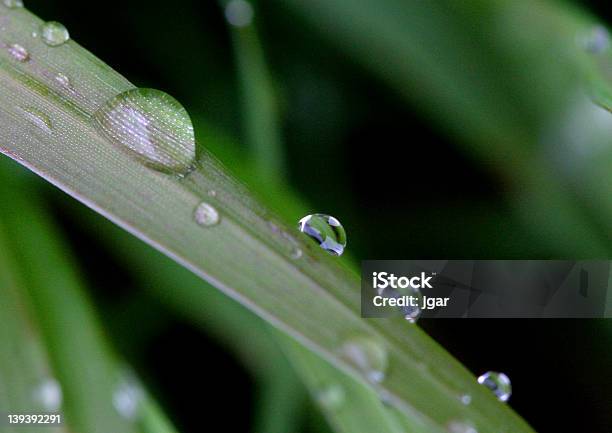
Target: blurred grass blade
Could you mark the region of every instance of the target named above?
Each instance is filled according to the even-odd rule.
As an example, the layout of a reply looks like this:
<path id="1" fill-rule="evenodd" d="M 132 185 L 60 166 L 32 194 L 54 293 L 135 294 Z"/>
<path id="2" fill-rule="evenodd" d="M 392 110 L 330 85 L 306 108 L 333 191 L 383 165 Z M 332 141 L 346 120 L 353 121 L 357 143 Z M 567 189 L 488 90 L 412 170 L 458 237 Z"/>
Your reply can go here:
<path id="1" fill-rule="evenodd" d="M 364 374 L 339 353 L 338 349 L 347 338 L 358 335 L 376 340 L 387 351 L 390 368 L 383 382 L 377 385 L 399 409 L 421 426 L 421 431 L 441 431 L 450 419 L 467 418 L 484 431 L 501 428 L 519 433 L 531 431 L 530 427 L 508 407 L 476 383 L 473 375 L 415 326 L 408 326 L 403 320 L 367 321 L 360 318 L 359 280 L 355 274 L 346 270 L 342 264 L 278 222 L 247 193 L 206 150 L 200 147 L 195 169 L 185 177 L 155 171 L 103 136 L 92 120 L 91 115 L 119 93 L 134 88 L 130 83 L 73 42 L 52 48 L 31 37 L 31 30 L 42 23 L 25 9 L 10 10 L 3 8 L 0 13 L 5 25 L 0 32 L 0 40 L 7 46 L 18 44 L 28 51 L 28 61 L 17 62 L 8 49 L 0 50 L 0 142 L 2 151 L 127 230 L 159 249 L 326 358 L 335 365 L 365 381 Z M 204 228 L 194 220 L 194 211 L 203 200 L 220 214 L 220 224 Z M 57 84 L 56 74 L 60 72 L 69 77 L 75 92 L 68 92 Z M 457 397 L 465 393 L 472 395 L 472 404 L 467 408 Z M 140 106 L 145 116 L 157 116 L 161 114 Z M 297 248 L 301 253 L 299 260 L 294 259 Z"/>
<path id="2" fill-rule="evenodd" d="M 599 222 L 591 215 L 600 209 L 596 201 L 590 210 L 562 180 L 563 175 L 551 162 L 541 143 L 546 128 L 564 112 L 589 80 L 598 101 L 605 104 L 612 85 L 610 78 L 611 52 L 604 53 L 605 66 L 592 74 L 586 73 L 597 69 L 578 41 L 597 24 L 592 18 L 560 1 L 503 0 L 460 2 L 434 2 L 387 0 L 289 0 L 281 3 L 308 21 L 313 27 L 395 89 L 411 104 L 417 104 L 433 122 L 455 137 L 468 153 L 479 159 L 484 167 L 496 173 L 507 189 L 517 214 L 532 233 L 566 257 L 607 257 L 612 248 L 608 229 L 612 214 L 607 215 L 607 222 Z M 609 175 L 590 187 L 608 202 L 611 180 Z"/>
<path id="3" fill-rule="evenodd" d="M 14 259 L 10 254 L 10 248 L 5 235 L 8 231 L 6 226 L 0 222 L 0 324 L 0 346 L 0 401 L 0 430 L 6 433 L 15 433 L 23 429 L 23 426 L 8 426 L 6 416 L 10 414 L 28 414 L 49 412 L 37 394 L 40 386 L 53 380 L 55 376 L 49 362 L 39 331 L 23 297 L 24 292 L 22 276 Z M 30 427 L 29 432 L 39 432 L 61 433 L 69 431 L 64 427 Z M 57 413 L 62 414 L 61 408 Z"/>
<path id="4" fill-rule="evenodd" d="M 280 132 L 279 115 L 279 108 L 275 97 L 274 84 L 266 64 L 263 49 L 255 23 L 257 16 L 253 17 L 254 12 L 251 3 L 240 0 L 220 1 L 225 9 L 225 13 L 228 20 L 231 33 L 238 76 L 241 92 L 241 101 L 243 128 L 246 143 L 250 146 L 253 153 L 257 171 L 260 176 L 277 183 L 283 180 L 285 174 L 284 165 L 284 154 Z M 241 16 L 244 21 L 237 21 Z"/>
<path id="5" fill-rule="evenodd" d="M 1 224 L 9 230 L 10 236 L 1 249 L 4 255 L 10 250 L 19 264 L 19 276 L 23 282 L 22 293 L 33 312 L 37 323 L 43 332 L 45 344 L 63 391 L 64 403 L 63 410 L 71 430 L 90 433 L 112 431 L 118 433 L 127 433 L 141 431 L 152 433 L 172 433 L 172 428 L 158 426 L 162 417 L 149 398 L 145 399 L 142 420 L 153 428 L 140 430 L 132 421 L 120 416 L 113 400 L 122 376 L 117 360 L 109 349 L 99 328 L 91 308 L 81 289 L 81 284 L 66 253 L 66 249 L 49 223 L 45 209 L 36 203 L 36 195 L 30 188 L 7 177 L 5 170 L 0 170 L 0 200 L 12 205 L 0 215 Z M 28 347 L 28 338 L 13 341 L 22 348 Z M 14 387 L 6 387 L 7 395 L 17 395 L 18 390 Z M 33 407 L 31 403 L 21 409 L 31 414 Z M 11 293 L 10 286 L 3 284 L 1 292 Z M 33 373 L 24 372 L 22 377 L 26 378 Z M 7 321 L 8 325 L 20 322 Z M 32 368 L 32 372 L 38 372 L 38 368 Z"/>

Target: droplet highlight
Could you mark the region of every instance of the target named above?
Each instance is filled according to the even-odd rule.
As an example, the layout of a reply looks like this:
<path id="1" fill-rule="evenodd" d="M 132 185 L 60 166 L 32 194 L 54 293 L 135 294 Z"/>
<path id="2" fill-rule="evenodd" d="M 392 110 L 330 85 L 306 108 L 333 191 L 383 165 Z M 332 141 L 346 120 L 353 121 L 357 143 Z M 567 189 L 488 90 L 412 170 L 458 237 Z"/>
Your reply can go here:
<path id="1" fill-rule="evenodd" d="M 163 172 L 184 175 L 191 170 L 196 157 L 195 137 L 192 122 L 187 112 L 179 102 L 164 92 L 152 89 L 132 89 L 118 95 L 95 112 L 94 118 L 97 125 L 104 134 L 112 141 L 132 152 L 150 167 Z"/>
<path id="2" fill-rule="evenodd" d="M 62 407 L 63 396 L 61 387 L 58 381 L 52 378 L 46 378 L 34 389 L 34 399 L 41 407 L 45 412 L 56 412 Z"/>
<path id="3" fill-rule="evenodd" d="M 227 5 L 225 9 L 225 15 L 226 19 L 230 25 L 240 28 L 245 27 L 251 24 L 253 19 L 254 13 L 253 9 L 250 3 L 244 0 L 231 0 Z"/>
<path id="4" fill-rule="evenodd" d="M 343 344 L 340 349 L 342 357 L 350 363 L 357 369 L 365 375 L 368 381 L 376 383 L 384 381 L 388 364 L 388 353 L 384 345 L 378 340 L 372 337 L 366 336 L 357 336 L 349 339 Z"/>
<path id="5" fill-rule="evenodd" d="M 55 47 L 55 46 L 59 46 L 67 42 L 70 38 L 69 32 L 64 25 L 58 22 L 54 21 L 50 21 L 42 24 L 40 31 L 42 39 L 47 45 Z"/>
<path id="6" fill-rule="evenodd" d="M 510 379 L 504 373 L 492 372 L 487 372 L 480 376 L 477 380 L 479 384 L 483 385 L 492 391 L 499 401 L 506 402 L 510 398 L 512 391 Z"/>
<path id="7" fill-rule="evenodd" d="M 18 44 L 12 44 L 7 47 L 10 56 L 15 60 L 22 63 L 27 61 L 31 58 L 30 57 L 29 53 L 25 48 Z"/>
<path id="8" fill-rule="evenodd" d="M 3 4 L 7 7 L 11 9 L 22 8 L 24 7 L 24 4 L 22 0 L 3 0 Z"/>
<path id="9" fill-rule="evenodd" d="M 194 218 L 197 223 L 201 226 L 210 227 L 208 226 L 213 226 L 219 223 L 220 217 L 218 211 L 212 206 L 205 202 L 201 202 L 196 208 L 194 212 Z"/>
<path id="10" fill-rule="evenodd" d="M 298 224 L 298 229 L 316 241 L 322 249 L 333 255 L 339 256 L 343 254 L 347 241 L 346 233 L 340 222 L 334 217 L 324 214 L 312 214 L 301 219 Z"/>

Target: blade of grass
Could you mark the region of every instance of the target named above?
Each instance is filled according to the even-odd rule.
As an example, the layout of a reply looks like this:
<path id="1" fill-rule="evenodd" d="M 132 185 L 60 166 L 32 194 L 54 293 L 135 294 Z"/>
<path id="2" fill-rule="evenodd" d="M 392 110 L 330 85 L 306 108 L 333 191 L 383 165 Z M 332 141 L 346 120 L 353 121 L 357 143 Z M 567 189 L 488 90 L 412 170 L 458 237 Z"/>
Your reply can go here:
<path id="1" fill-rule="evenodd" d="M 257 16 L 249 23 L 242 25 L 229 24 L 232 39 L 237 72 L 241 91 L 242 118 L 245 141 L 252 150 L 258 175 L 271 182 L 281 182 L 285 176 L 284 163 L 284 156 L 279 121 L 279 109 L 275 96 L 273 81 L 265 63 L 265 58 L 263 50 L 255 23 Z M 232 6 L 242 8 L 242 14 L 254 13 L 251 4 L 247 2 L 234 2 L 222 0 L 221 4 L 225 9 L 227 15 L 232 13 Z M 233 11 L 234 15 L 240 11 Z"/>
<path id="2" fill-rule="evenodd" d="M 168 423 L 162 424 L 163 416 L 147 396 L 143 403 L 142 430 L 130 420 L 120 416 L 114 405 L 113 398 L 121 377 L 119 363 L 107 344 L 97 324 L 91 306 L 82 291 L 80 279 L 76 274 L 64 246 L 47 218 L 45 209 L 37 204 L 36 193 L 22 182 L 16 182 L 6 175 L 6 170 L 0 170 L 0 199 L 12 206 L 0 214 L 0 222 L 11 231 L 3 251 L 11 251 L 19 265 L 19 274 L 23 284 L 24 295 L 43 333 L 46 349 L 50 355 L 54 369 L 63 389 L 66 418 L 71 428 L 77 431 L 90 433 L 111 431 L 121 433 L 141 431 L 153 433 L 173 433 Z"/>
<path id="3" fill-rule="evenodd" d="M 342 264 L 279 223 L 248 194 L 205 149 L 199 146 L 197 168 L 184 178 L 154 171 L 130 156 L 123 148 L 101 136 L 91 120 L 94 111 L 122 91 L 134 88 L 127 81 L 72 41 L 52 49 L 31 36 L 31 29 L 40 26 L 41 21 L 25 10 L 10 10 L 2 8 L 0 17 L 4 22 L 0 35 L 0 41 L 6 45 L 18 43 L 28 50 L 30 61 L 16 63 L 7 50 L 0 50 L 0 136 L 1 150 L 52 183 L 138 237 L 154 246 L 251 309 L 268 321 L 365 383 L 365 375 L 337 351 L 349 336 L 360 335 L 379 340 L 388 352 L 390 368 L 384 381 L 377 385 L 398 408 L 420 425 L 422 431 L 442 431 L 449 419 L 468 418 L 482 431 L 502 427 L 519 433 L 532 431 L 526 423 L 485 389 L 476 384 L 475 377 L 416 326 L 407 326 L 404 320 L 365 321 L 359 317 L 359 279 Z M 200 227 L 193 219 L 194 208 L 203 200 L 216 207 L 221 215 L 221 224 L 208 228 Z M 44 114 L 53 127 L 45 128 L 23 113 L 29 106 Z M 71 78 L 75 92 L 66 92 L 53 78 L 58 71 Z M 468 408 L 459 402 L 458 395 L 472 394 L 472 403 Z M 299 261 L 291 257 L 296 247 L 302 251 Z"/>

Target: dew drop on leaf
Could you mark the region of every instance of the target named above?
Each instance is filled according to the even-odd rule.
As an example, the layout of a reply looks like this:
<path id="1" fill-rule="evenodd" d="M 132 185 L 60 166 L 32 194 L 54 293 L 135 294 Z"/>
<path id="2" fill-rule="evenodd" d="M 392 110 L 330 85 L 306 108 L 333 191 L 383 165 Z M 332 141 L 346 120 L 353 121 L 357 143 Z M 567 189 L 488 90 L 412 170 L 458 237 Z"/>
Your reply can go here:
<path id="1" fill-rule="evenodd" d="M 3 0 L 3 4 L 7 7 L 11 9 L 19 8 L 23 8 L 24 6 L 24 4 L 22 0 Z"/>
<path id="2" fill-rule="evenodd" d="M 27 107 L 22 109 L 27 119 L 31 122 L 37 126 L 42 130 L 46 132 L 51 132 L 53 127 L 51 120 L 48 115 L 40 110 L 33 107 Z"/>
<path id="3" fill-rule="evenodd" d="M 42 39 L 47 45 L 52 46 L 58 46 L 63 44 L 70 39 L 69 33 L 65 26 L 58 22 L 54 21 L 50 21 L 43 24 L 40 31 Z"/>
<path id="4" fill-rule="evenodd" d="M 220 217 L 218 211 L 212 206 L 205 202 L 201 202 L 196 208 L 194 212 L 194 218 L 197 223 L 201 226 L 213 226 L 219 223 Z"/>
<path id="5" fill-rule="evenodd" d="M 369 336 L 356 336 L 345 341 L 340 348 L 341 356 L 358 370 L 364 374 L 369 381 L 377 383 L 383 381 L 385 377 L 388 364 L 388 352 L 382 343 L 378 340 Z"/>
<path id="6" fill-rule="evenodd" d="M 472 399 L 472 397 L 468 394 L 464 394 L 460 396 L 460 400 L 464 405 L 468 405 L 471 403 Z"/>
<path id="7" fill-rule="evenodd" d="M 450 433 L 478 433 L 475 427 L 468 423 L 461 421 L 452 421 L 447 424 L 447 431 Z"/>
<path id="8" fill-rule="evenodd" d="M 494 394 L 500 401 L 505 402 L 510 398 L 512 392 L 510 379 L 504 373 L 492 372 L 486 372 L 477 379 L 478 383 L 486 387 L 491 390 Z"/>
<path id="9" fill-rule="evenodd" d="M 316 394 L 316 398 L 319 403 L 325 408 L 329 410 L 336 410 L 340 408 L 344 403 L 345 399 L 345 392 L 341 385 L 335 384 L 331 384 L 320 389 Z"/>
<path id="10" fill-rule="evenodd" d="M 118 383 L 113 392 L 112 399 L 113 406 L 122 417 L 128 420 L 134 420 L 138 415 L 144 395 L 144 391 L 134 376 L 128 372 L 123 372 Z"/>
<path id="11" fill-rule="evenodd" d="M 61 407 L 63 398 L 61 386 L 58 381 L 52 378 L 45 378 L 34 389 L 33 397 L 37 404 L 39 404 L 44 411 L 49 412 L 57 412 Z"/>
<path id="12" fill-rule="evenodd" d="M 12 44 L 8 46 L 8 51 L 11 57 L 15 60 L 19 62 L 24 62 L 29 61 L 30 57 L 29 53 L 25 48 L 18 44 Z"/>
<path id="13" fill-rule="evenodd" d="M 95 123 L 108 139 L 133 153 L 144 163 L 150 167 L 163 172 L 183 175 L 191 171 L 196 155 L 195 138 L 192 122 L 187 112 L 179 102 L 164 92 L 152 89 L 143 89 L 139 88 L 126 91 L 116 96 L 98 109 L 94 115 Z"/>
<path id="14" fill-rule="evenodd" d="M 71 83 L 70 78 L 66 75 L 62 73 L 57 73 L 54 78 L 55 78 L 55 81 L 63 87 L 65 88 L 69 88 L 71 87 Z"/>
<path id="15" fill-rule="evenodd" d="M 244 0 L 231 0 L 227 5 L 225 9 L 225 15 L 226 19 L 230 25 L 241 28 L 250 25 L 252 21 L 254 13 L 251 5 L 248 1 Z"/>
<path id="16" fill-rule="evenodd" d="M 321 248 L 333 255 L 339 256 L 343 254 L 347 241 L 346 233 L 340 222 L 334 217 L 324 214 L 312 214 L 301 219 L 298 224 L 298 229 L 316 241 Z"/>

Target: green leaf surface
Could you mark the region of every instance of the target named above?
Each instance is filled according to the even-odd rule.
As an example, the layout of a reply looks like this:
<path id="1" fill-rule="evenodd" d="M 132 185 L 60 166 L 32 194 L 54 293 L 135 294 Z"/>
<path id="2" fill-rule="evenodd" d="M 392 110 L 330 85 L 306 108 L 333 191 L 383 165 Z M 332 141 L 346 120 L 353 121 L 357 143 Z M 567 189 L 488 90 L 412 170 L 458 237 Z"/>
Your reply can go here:
<path id="1" fill-rule="evenodd" d="M 6 50 L 0 51 L 0 138 L 1 150 L 63 190 L 177 261 L 348 373 L 365 382 L 362 372 L 338 353 L 338 348 L 351 336 L 362 335 L 379 341 L 388 353 L 389 367 L 384 381 L 375 388 L 412 421 L 419 431 L 441 431 L 451 419 L 468 419 L 481 431 L 510 430 L 518 433 L 532 431 L 526 423 L 485 389 L 477 385 L 473 375 L 418 328 L 402 320 L 366 321 L 359 316 L 359 280 L 342 262 L 329 256 L 292 229 L 287 228 L 253 200 L 249 193 L 206 151 L 206 137 L 201 137 L 196 168 L 185 177 L 155 171 L 103 136 L 92 120 L 95 111 L 120 92 L 133 88 L 131 84 L 72 41 L 52 49 L 31 36 L 32 29 L 40 26 L 40 21 L 25 10 L 10 10 L 2 8 L 0 17 L 5 23 L 0 34 L 0 42 L 6 45 L 18 43 L 30 52 L 28 62 L 16 62 Z M 204 228 L 194 221 L 194 210 L 203 201 L 214 206 L 221 216 L 220 224 Z M 59 88 L 55 78 L 60 72 L 70 78 L 74 91 Z M 458 398 L 465 393 L 472 395 L 472 405 L 464 406 Z M 58 339 L 64 331 L 57 317 L 53 321 Z M 51 126 L 39 121 L 42 116 L 30 116 L 32 108 L 43 114 Z M 49 302 L 56 302 L 45 288 L 40 297 Z M 35 242 L 31 234 L 24 234 L 24 242 Z M 299 259 L 293 258 L 297 247 L 302 253 Z M 65 312 L 79 318 L 80 312 Z M 91 413 L 103 409 L 90 406 Z"/>

